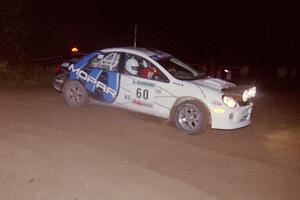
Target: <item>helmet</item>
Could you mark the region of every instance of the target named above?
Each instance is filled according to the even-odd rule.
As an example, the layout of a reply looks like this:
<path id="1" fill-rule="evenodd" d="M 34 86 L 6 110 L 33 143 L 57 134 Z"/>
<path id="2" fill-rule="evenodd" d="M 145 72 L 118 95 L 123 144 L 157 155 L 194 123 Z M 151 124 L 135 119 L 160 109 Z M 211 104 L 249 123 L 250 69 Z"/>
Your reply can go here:
<path id="1" fill-rule="evenodd" d="M 126 71 L 133 75 L 137 75 L 138 74 L 138 70 L 139 64 L 136 59 L 132 58 L 131 58 L 127 60 L 126 63 L 125 67 Z"/>

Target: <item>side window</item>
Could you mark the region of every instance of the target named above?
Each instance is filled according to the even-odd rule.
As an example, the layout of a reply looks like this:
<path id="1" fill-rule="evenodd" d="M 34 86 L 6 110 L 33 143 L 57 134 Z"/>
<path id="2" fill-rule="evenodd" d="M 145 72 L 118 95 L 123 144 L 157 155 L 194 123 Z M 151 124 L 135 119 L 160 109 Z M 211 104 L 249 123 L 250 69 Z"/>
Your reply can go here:
<path id="1" fill-rule="evenodd" d="M 105 54 L 99 53 L 99 54 L 90 60 L 87 66 L 87 67 L 92 68 L 100 68 L 106 70 L 113 71 L 117 71 L 120 60 L 120 55 L 119 53 L 111 52 L 113 53 Z"/>
<path id="2" fill-rule="evenodd" d="M 157 67 L 149 61 L 141 57 L 128 54 L 126 54 L 125 59 L 125 63 L 124 74 L 127 74 L 143 78 L 151 80 L 155 80 L 163 82 L 169 82 L 169 81 Z"/>

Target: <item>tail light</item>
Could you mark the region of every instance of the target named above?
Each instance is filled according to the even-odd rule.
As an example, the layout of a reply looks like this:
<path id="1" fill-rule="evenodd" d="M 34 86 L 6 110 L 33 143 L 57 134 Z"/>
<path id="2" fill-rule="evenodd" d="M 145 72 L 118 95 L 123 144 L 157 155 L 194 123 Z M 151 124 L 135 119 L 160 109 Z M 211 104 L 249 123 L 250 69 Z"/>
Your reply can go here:
<path id="1" fill-rule="evenodd" d="M 58 73 L 59 72 L 61 67 L 60 64 L 57 64 L 55 68 L 55 73 Z"/>

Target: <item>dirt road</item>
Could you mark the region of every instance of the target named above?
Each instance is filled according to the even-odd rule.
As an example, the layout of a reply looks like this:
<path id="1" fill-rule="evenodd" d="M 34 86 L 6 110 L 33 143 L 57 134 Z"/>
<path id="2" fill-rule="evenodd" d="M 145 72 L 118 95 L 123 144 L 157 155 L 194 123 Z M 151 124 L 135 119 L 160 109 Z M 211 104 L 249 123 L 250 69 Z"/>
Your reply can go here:
<path id="1" fill-rule="evenodd" d="M 300 199 L 300 105 L 296 103 L 300 96 L 266 93 L 257 99 L 252 126 L 232 131 L 210 130 L 200 136 L 187 136 L 181 133 L 161 119 L 141 114 L 94 105 L 90 105 L 77 109 L 71 108 L 65 105 L 62 96 L 51 89 L 26 90 L 0 90 L 0 200 L 144 200 L 156 200 L 243 199 L 275 200 L 280 199 Z"/>

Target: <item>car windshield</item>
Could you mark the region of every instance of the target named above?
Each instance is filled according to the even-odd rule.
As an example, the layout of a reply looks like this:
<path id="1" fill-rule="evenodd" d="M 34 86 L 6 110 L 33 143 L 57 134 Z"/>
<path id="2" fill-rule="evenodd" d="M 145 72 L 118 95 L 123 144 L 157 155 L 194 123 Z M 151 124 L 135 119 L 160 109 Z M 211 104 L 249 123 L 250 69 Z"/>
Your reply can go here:
<path id="1" fill-rule="evenodd" d="M 204 74 L 200 73 L 194 69 L 183 62 L 174 57 L 164 57 L 166 58 L 156 59 L 156 60 L 159 64 L 163 66 L 171 75 L 180 80 L 193 80 L 197 79 L 204 78 Z"/>

